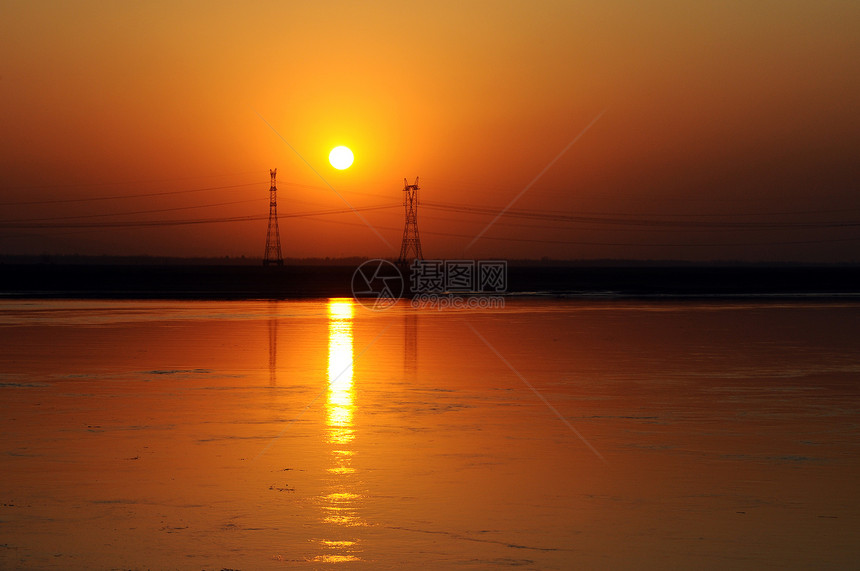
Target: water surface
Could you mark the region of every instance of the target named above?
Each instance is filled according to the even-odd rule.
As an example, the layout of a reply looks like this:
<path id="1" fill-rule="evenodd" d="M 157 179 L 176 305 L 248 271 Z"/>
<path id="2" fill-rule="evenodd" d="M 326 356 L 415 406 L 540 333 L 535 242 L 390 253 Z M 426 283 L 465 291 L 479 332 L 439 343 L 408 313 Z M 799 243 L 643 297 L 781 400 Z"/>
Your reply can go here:
<path id="1" fill-rule="evenodd" d="M 5 301 L 0 304 L 0 568 L 77 569 L 389 569 L 400 568 L 501 569 L 636 568 L 846 568 L 860 558 L 858 507 L 860 380 L 860 305 L 852 303 L 654 303 L 510 300 L 502 311 L 415 311 L 405 304 L 380 313 L 338 299 L 271 302 L 70 301 Z"/>

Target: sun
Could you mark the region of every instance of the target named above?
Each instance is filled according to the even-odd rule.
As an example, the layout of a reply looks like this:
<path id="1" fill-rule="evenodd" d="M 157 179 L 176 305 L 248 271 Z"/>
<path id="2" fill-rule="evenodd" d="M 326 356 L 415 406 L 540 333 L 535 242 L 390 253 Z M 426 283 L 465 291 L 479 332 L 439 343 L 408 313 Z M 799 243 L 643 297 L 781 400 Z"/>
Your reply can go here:
<path id="1" fill-rule="evenodd" d="M 332 166 L 338 170 L 342 170 L 346 169 L 352 165 L 354 160 L 353 152 L 348 148 L 344 146 L 339 146 L 332 149 L 329 155 L 329 160 Z"/>

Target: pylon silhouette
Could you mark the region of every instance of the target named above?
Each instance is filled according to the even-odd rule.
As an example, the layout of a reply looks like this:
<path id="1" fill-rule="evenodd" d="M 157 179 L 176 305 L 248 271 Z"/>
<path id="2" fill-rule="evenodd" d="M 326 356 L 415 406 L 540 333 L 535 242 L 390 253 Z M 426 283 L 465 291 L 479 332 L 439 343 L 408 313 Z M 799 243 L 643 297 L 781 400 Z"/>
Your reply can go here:
<path id="1" fill-rule="evenodd" d="M 405 224 L 400 253 L 396 263 L 400 266 L 404 266 L 415 259 L 424 260 L 423 256 L 417 223 L 418 202 L 418 177 L 416 177 L 415 184 L 409 185 L 407 180 L 404 177 L 404 190 Z"/>
<path id="2" fill-rule="evenodd" d="M 271 184 L 270 189 L 270 201 L 268 225 L 266 240 L 266 247 L 263 261 L 263 265 L 267 266 L 271 264 L 282 266 L 283 264 L 277 214 L 277 200 L 276 195 L 277 191 L 276 184 L 276 173 L 277 169 L 270 169 Z"/>

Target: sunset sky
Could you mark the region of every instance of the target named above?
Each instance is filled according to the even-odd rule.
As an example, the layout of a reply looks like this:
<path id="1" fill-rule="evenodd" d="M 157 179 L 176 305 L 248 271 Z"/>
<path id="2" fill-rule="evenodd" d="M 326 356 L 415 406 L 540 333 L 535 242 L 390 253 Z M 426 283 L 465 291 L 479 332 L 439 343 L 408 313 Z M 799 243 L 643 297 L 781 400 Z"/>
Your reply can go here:
<path id="1" fill-rule="evenodd" d="M 598 258 L 781 261 L 860 261 L 860 2 L 847 1 L 368 2 L 62 2 L 0 1 L 0 254 L 93 254 L 262 257 L 265 244 L 270 168 L 277 168 L 283 256 L 397 256 L 403 227 L 402 178 L 421 178 L 419 226 L 426 258 Z M 347 145 L 356 155 L 352 167 L 338 172 L 327 163 L 330 149 Z M 355 213 L 318 214 L 347 209 L 353 207 L 391 206 L 361 213 L 389 243 L 385 244 Z M 471 248 L 466 246 L 511 201 L 510 209 Z"/>

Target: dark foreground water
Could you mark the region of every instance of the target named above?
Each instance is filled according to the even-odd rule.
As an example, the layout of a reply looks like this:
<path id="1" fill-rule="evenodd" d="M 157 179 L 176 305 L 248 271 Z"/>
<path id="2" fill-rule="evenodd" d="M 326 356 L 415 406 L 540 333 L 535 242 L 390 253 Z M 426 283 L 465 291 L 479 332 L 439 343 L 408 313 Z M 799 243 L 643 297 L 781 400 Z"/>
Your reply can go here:
<path id="1" fill-rule="evenodd" d="M 506 309 L 458 311 L 413 310 L 406 304 L 377 313 L 343 300 L 279 302 L 39 301 L 0 301 L 0 569 L 303 569 L 849 568 L 860 562 L 860 303 L 651 303 L 507 300 Z"/>

